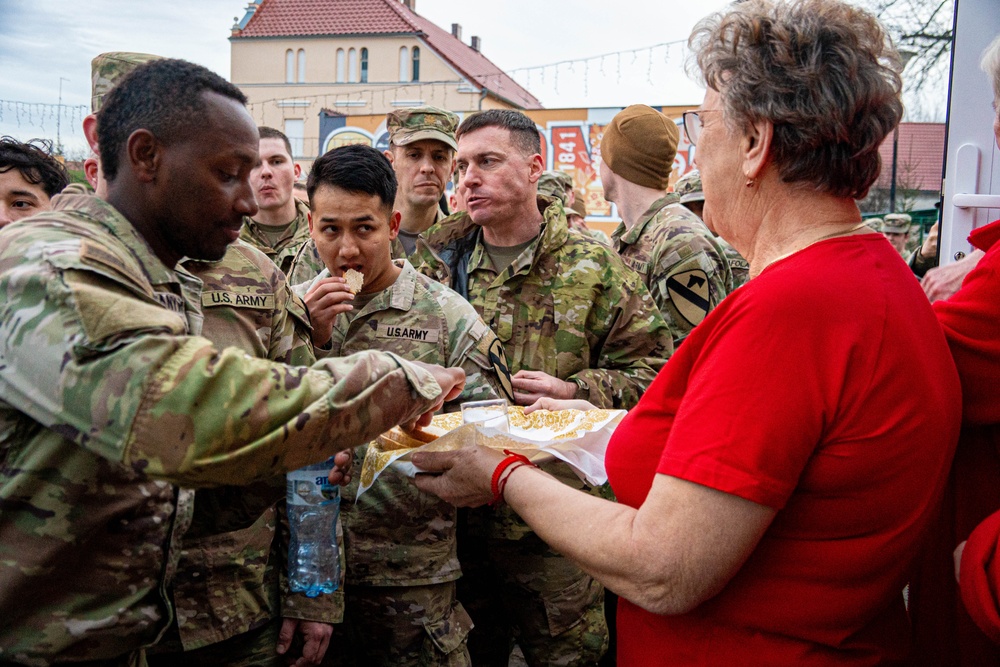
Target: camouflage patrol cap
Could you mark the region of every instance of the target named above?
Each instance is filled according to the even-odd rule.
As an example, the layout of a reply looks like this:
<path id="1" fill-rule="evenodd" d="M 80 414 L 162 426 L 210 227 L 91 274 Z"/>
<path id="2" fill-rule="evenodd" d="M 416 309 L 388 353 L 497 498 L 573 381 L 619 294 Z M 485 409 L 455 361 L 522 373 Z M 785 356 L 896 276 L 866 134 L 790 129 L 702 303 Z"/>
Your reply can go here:
<path id="1" fill-rule="evenodd" d="M 573 183 L 572 176 L 565 172 L 556 170 L 546 170 L 540 177 L 537 185 L 539 194 L 556 197 L 565 205 L 567 198 L 567 189 L 572 187 Z"/>
<path id="2" fill-rule="evenodd" d="M 679 179 L 675 184 L 674 191 L 679 197 L 681 204 L 691 202 L 704 201 L 704 195 L 700 176 L 700 172 L 696 169 L 689 172 Z"/>
<path id="3" fill-rule="evenodd" d="M 872 217 L 864 220 L 865 224 L 874 231 L 879 232 L 881 231 L 883 222 L 882 218 L 878 217 Z"/>
<path id="4" fill-rule="evenodd" d="M 455 135 L 460 120 L 456 114 L 433 106 L 421 106 L 396 110 L 387 113 L 386 120 L 391 144 L 398 146 L 403 146 L 420 140 L 429 139 L 440 141 L 457 151 L 457 143 Z"/>
<path id="5" fill-rule="evenodd" d="M 567 211 L 567 215 L 571 211 L 575 214 L 585 219 L 587 215 L 586 204 L 582 197 L 577 197 L 572 205 L 571 204 Z"/>
<path id="6" fill-rule="evenodd" d="M 884 216 L 881 231 L 885 233 L 898 233 L 902 234 L 908 232 L 912 223 L 912 219 L 910 215 L 903 213 L 894 213 Z"/>
<path id="7" fill-rule="evenodd" d="M 92 113 L 96 113 L 100 110 L 104 98 L 124 76 L 128 74 L 142 64 L 163 58 L 156 55 L 131 52 L 108 52 L 96 56 L 92 61 L 92 98 L 91 109 Z"/>

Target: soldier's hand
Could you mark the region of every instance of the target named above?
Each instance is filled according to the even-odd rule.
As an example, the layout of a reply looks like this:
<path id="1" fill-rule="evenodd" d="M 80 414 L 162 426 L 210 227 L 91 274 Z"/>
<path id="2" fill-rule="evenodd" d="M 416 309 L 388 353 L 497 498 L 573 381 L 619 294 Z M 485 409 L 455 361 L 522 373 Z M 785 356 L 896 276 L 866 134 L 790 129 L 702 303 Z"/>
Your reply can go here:
<path id="1" fill-rule="evenodd" d="M 334 464 L 328 476 L 330 484 L 334 484 L 344 486 L 349 485 L 352 479 L 351 471 L 354 459 L 352 450 L 343 450 L 334 455 Z"/>
<path id="2" fill-rule="evenodd" d="M 411 423 L 403 424 L 407 428 L 412 429 L 429 425 L 434 414 L 442 408 L 445 402 L 453 400 L 459 396 L 464 388 L 466 379 L 464 370 L 458 367 L 452 367 L 448 368 L 432 364 L 414 361 L 413 364 L 432 374 L 440 387 L 442 392 L 434 406 Z"/>
<path id="3" fill-rule="evenodd" d="M 981 250 L 976 250 L 964 258 L 953 263 L 928 270 L 921 282 L 921 286 L 931 302 L 947 299 L 957 292 L 968 273 L 977 265 L 980 258 L 985 254 Z"/>
<path id="4" fill-rule="evenodd" d="M 282 620 L 276 652 L 280 655 L 285 655 L 292 643 L 296 630 L 301 634 L 304 643 L 301 656 L 292 663 L 295 667 L 317 667 L 322 661 L 329 646 L 333 628 L 331 624 L 288 618 Z"/>
<path id="5" fill-rule="evenodd" d="M 537 410 L 542 409 L 551 411 L 560 410 L 568 410 L 572 409 L 587 411 L 598 407 L 585 400 L 579 399 L 563 400 L 544 397 L 539 399 L 524 409 L 524 414 L 529 414 Z"/>
<path id="6" fill-rule="evenodd" d="M 308 309 L 312 328 L 312 340 L 314 345 L 318 347 L 324 346 L 331 340 L 333 325 L 338 315 L 353 310 L 351 302 L 355 296 L 347 286 L 346 281 L 341 277 L 331 277 L 316 282 L 305 295 L 304 301 Z"/>
<path id="7" fill-rule="evenodd" d="M 524 406 L 531 405 L 542 398 L 571 399 L 575 397 L 578 388 L 575 383 L 564 381 L 542 372 L 521 370 L 512 376 L 512 386 L 514 390 L 514 397 L 517 404 Z"/>

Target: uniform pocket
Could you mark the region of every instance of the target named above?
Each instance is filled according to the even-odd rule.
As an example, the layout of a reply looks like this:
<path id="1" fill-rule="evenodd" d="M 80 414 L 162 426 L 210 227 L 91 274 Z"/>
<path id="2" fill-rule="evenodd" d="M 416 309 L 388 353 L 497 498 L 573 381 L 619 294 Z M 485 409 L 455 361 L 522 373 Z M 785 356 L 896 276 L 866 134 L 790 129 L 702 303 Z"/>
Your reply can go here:
<path id="1" fill-rule="evenodd" d="M 447 655 L 460 648 L 466 640 L 469 633 L 473 627 L 473 621 L 460 602 L 456 600 L 446 615 L 437 620 L 424 623 L 424 628 L 435 647 L 439 652 Z"/>
<path id="2" fill-rule="evenodd" d="M 555 637 L 571 629 L 584 619 L 587 609 L 600 601 L 603 595 L 603 586 L 589 576 L 585 575 L 568 587 L 554 594 L 544 596 L 542 600 L 544 604 L 550 635 Z"/>

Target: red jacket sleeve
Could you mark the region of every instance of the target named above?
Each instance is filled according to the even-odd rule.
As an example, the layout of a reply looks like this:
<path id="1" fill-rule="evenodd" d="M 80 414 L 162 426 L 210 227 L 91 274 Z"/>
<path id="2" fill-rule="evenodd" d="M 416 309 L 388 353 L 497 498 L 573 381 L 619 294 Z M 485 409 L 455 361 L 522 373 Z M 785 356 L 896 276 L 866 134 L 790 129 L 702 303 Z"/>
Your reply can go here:
<path id="1" fill-rule="evenodd" d="M 934 309 L 943 328 L 960 375 L 963 395 L 963 420 L 966 424 L 985 425 L 1000 423 L 1000 243 L 993 246 L 966 278 L 961 289 L 950 299 L 933 303 Z"/>
<path id="2" fill-rule="evenodd" d="M 997 595 L 1000 591 L 1000 558 L 997 558 L 997 547 L 1000 540 L 1000 512 L 996 512 L 980 524 L 969 537 L 961 558 L 959 585 L 963 602 L 970 615 L 980 629 L 995 643 L 1000 643 L 1000 612 Z"/>

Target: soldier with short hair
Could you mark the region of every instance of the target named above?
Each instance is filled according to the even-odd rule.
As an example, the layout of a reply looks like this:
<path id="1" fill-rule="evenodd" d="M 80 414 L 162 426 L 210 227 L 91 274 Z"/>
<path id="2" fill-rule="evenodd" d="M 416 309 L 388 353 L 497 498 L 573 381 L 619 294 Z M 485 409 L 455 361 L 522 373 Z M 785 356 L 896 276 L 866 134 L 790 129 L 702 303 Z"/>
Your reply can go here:
<path id="1" fill-rule="evenodd" d="M 384 153 L 392 165 L 398 186 L 394 208 L 402 216 L 398 233 L 391 241 L 392 258 L 403 259 L 413 253 L 417 238 L 431 226 L 446 216 L 441 207 L 447 183 L 455 168 L 456 130 L 459 121 L 457 114 L 432 106 L 422 106 L 395 110 L 386 114 L 386 126 L 389 133 L 390 146 Z M 307 241 L 298 252 L 289 271 L 290 283 L 296 285 L 314 279 L 325 267 L 313 242 Z"/>
<path id="2" fill-rule="evenodd" d="M 307 217 L 308 207 L 293 196 L 294 185 L 301 173 L 301 167 L 294 162 L 291 142 L 285 134 L 271 127 L 260 126 L 259 161 L 252 174 L 252 182 L 259 211 L 254 217 L 246 216 L 240 238 L 263 252 L 285 273 L 289 273 L 293 259 L 309 238 Z"/>
<path id="3" fill-rule="evenodd" d="M 283 665 L 279 651 L 286 652 L 296 631 L 304 636 L 303 657 L 318 662 L 332 630 L 328 624 L 340 620 L 342 592 L 313 599 L 289 592 L 285 572 L 287 540 L 277 539 L 281 524 L 287 537 L 284 475 L 249 485 L 196 489 L 191 526 L 184 535 L 180 559 L 170 594 L 176 609 L 175 621 L 148 657 L 151 667 L 217 665 L 223 660 L 229 667 Z M 223 258 L 217 261 L 186 259 L 181 264 L 204 283 L 201 301 L 204 318 L 201 334 L 220 347 L 237 347 L 251 356 L 305 367 L 314 363 L 306 306 L 291 291 L 281 271 L 259 250 L 239 240 L 229 245 Z M 106 94 L 116 82 L 141 64 L 160 58 L 147 54 L 117 53 L 97 55 L 92 62 L 93 81 Z M 100 172 L 99 154 L 95 153 L 97 168 L 92 171 L 94 192 L 106 199 L 107 187 Z M 103 98 L 95 93 L 92 98 L 98 106 Z"/>
<path id="4" fill-rule="evenodd" d="M 443 408 L 457 411 L 460 402 L 509 396 L 510 381 L 501 344 L 469 303 L 452 290 L 416 272 L 406 259 L 391 259 L 390 244 L 400 227 L 400 212 L 392 210 L 397 197 L 394 172 L 387 158 L 372 147 L 352 145 L 334 149 L 315 161 L 308 181 L 311 235 L 327 268 L 313 280 L 294 289 L 305 296 L 315 325 L 313 340 L 322 355 L 337 356 L 370 349 L 392 352 L 406 358 L 464 368 L 467 380 L 463 393 Z M 461 574 L 456 552 L 456 507 L 418 490 L 405 475 L 390 466 L 360 499 L 342 507 L 348 567 L 343 651 L 360 653 L 361 664 L 390 667 L 471 665 L 465 641 L 472 622 L 455 595 L 455 582 Z M 364 276 L 360 289 L 353 294 L 343 276 L 352 269 Z M 364 446 L 355 451 L 358 468 L 365 455 Z M 349 498 L 357 492 L 357 481 L 344 492 Z"/>
<path id="5" fill-rule="evenodd" d="M 642 281 L 609 248 L 568 228 L 562 205 L 555 199 L 537 195 L 537 182 L 543 171 L 539 135 L 534 122 L 518 111 L 490 110 L 467 117 L 458 130 L 458 166 L 468 211 L 450 216 L 430 229 L 418 243 L 419 270 L 466 296 L 503 344 L 511 364 L 514 399 L 525 406 L 542 397 L 583 398 L 602 407 L 631 408 L 672 351 L 669 333 Z M 477 627 L 469 637 L 473 664 L 507 666 L 513 627 L 529 665 L 592 665 L 604 654 L 608 639 L 601 586 L 565 558 L 549 549 L 508 507 L 469 510 L 469 535 L 459 534 L 459 553 L 464 575 L 459 581 L 459 598 L 468 609 Z M 585 485 L 562 463 L 545 464 L 545 468 L 578 489 Z"/>
<path id="6" fill-rule="evenodd" d="M 715 237 L 700 219 L 679 203 L 677 195 L 666 192 L 679 138 L 679 127 L 663 114 L 645 105 L 632 105 L 618 113 L 605 129 L 602 141 L 600 173 L 605 199 L 615 203 L 622 221 L 612 235 L 612 246 L 627 264 L 641 275 L 671 332 L 676 347 L 733 288 L 732 273 L 723 250 Z"/>
<path id="7" fill-rule="evenodd" d="M 182 257 L 217 260 L 237 237 L 244 216 L 257 212 L 248 176 L 257 159 L 258 135 L 240 91 L 207 69 L 180 60 L 158 60 L 135 69 L 108 94 L 95 122 L 107 199 L 86 195 L 56 197 L 53 212 L 8 226 L 0 240 L 0 430 L 6 434 L 0 490 L 0 661 L 25 665 L 88 661 L 109 666 L 141 664 L 143 647 L 158 641 L 177 613 L 168 589 L 178 564 L 182 536 L 191 521 L 193 493 L 179 486 L 244 485 L 327 458 L 339 447 L 358 446 L 397 423 L 434 410 L 461 387 L 461 370 L 415 365 L 379 351 L 302 368 L 249 357 L 242 350 L 214 347 L 201 333 L 201 282 L 176 265 Z"/>
<path id="8" fill-rule="evenodd" d="M 674 193 L 679 197 L 679 202 L 690 210 L 701 220 L 704 206 L 704 194 L 699 170 L 693 169 L 676 181 L 674 189 Z M 749 263 L 727 241 L 713 232 L 716 241 L 723 250 L 731 271 L 734 290 L 749 281 Z"/>

